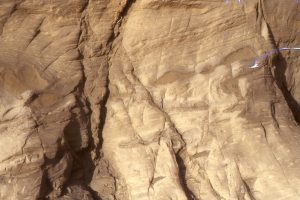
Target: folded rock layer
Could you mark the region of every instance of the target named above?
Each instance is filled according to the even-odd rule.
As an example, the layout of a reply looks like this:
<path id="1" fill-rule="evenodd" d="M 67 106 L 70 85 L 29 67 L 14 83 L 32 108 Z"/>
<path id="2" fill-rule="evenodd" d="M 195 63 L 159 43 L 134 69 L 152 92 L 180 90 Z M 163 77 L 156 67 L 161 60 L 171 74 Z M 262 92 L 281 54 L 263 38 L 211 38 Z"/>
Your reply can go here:
<path id="1" fill-rule="evenodd" d="M 34 199 L 67 200 L 220 200 L 300 200 L 300 51 L 273 51 L 280 48 L 300 47 L 300 6 L 297 0 L 245 0 L 241 1 L 205 0 L 1 0 L 0 5 L 0 200 L 30 200 Z M 257 58 L 261 58 L 257 68 L 250 68 Z"/>

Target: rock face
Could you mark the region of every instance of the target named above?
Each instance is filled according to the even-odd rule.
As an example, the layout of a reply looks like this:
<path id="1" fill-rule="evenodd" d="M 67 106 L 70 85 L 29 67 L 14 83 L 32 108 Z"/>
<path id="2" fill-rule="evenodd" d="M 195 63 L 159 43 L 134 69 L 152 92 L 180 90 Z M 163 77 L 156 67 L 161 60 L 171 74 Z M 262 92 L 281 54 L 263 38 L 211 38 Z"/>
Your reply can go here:
<path id="1" fill-rule="evenodd" d="M 281 47 L 300 47 L 300 6 L 296 0 L 230 0 L 41 0 L 0 0 L 0 200 L 60 199 L 66 200 L 216 200 L 300 200 L 300 51 L 273 51 Z M 257 57 L 261 58 L 257 68 L 250 68 Z"/>

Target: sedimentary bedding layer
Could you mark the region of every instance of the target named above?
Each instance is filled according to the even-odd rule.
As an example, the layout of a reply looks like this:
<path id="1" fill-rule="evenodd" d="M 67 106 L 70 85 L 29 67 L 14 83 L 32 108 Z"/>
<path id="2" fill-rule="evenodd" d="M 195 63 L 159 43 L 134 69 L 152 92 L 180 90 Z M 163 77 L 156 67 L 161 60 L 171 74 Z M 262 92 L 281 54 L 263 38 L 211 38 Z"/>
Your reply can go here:
<path id="1" fill-rule="evenodd" d="M 300 200 L 300 51 L 273 51 L 280 48 L 300 47 L 300 6 L 296 0 L 247 0 L 241 1 L 207 0 L 0 0 L 0 200 L 56 199 L 61 200 L 91 200 L 95 199 L 114 200 Z M 262 56 L 258 68 L 250 68 L 255 60 Z M 270 51 L 275 52 L 264 57 Z"/>

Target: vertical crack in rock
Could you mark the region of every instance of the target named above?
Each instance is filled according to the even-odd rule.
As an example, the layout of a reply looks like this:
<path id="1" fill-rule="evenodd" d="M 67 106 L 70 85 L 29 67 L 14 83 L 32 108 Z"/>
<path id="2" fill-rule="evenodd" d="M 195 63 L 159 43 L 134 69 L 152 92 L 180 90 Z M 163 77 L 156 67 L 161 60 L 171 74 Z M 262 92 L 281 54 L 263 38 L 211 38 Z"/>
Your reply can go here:
<path id="1" fill-rule="evenodd" d="M 243 181 L 244 188 L 245 187 L 248 194 L 249 194 L 250 198 L 249 200 L 256 200 L 253 195 L 251 190 L 249 186 L 245 180 L 241 180 Z"/>
<path id="2" fill-rule="evenodd" d="M 106 80 L 100 80 L 105 82 L 105 91 L 102 97 L 99 102 L 99 111 L 100 115 L 97 133 L 92 139 L 94 140 L 91 147 L 91 152 L 94 152 L 95 156 L 93 156 L 92 160 L 93 165 L 92 172 L 98 168 L 99 163 L 104 162 L 101 154 L 102 148 L 103 139 L 102 134 L 104 128 L 105 120 L 106 122 L 107 109 L 106 105 L 110 94 L 109 85 L 109 72 L 110 60 L 113 53 L 113 46 L 115 41 L 119 34 L 119 30 L 122 23 L 123 19 L 127 13 L 131 6 L 134 1 L 130 1 L 126 0 L 126 4 L 121 6 L 121 11 L 117 11 L 115 19 L 113 20 L 111 33 L 106 42 L 106 44 L 103 48 L 105 53 L 103 54 L 107 59 L 105 66 L 107 72 L 104 78 Z M 80 53 L 81 55 L 81 59 L 84 60 L 86 52 L 84 52 L 84 46 L 87 41 L 85 40 L 93 34 L 89 26 L 89 18 L 86 16 L 89 14 L 87 11 L 90 5 L 90 1 L 88 1 L 84 7 L 82 13 L 81 22 L 81 26 L 82 30 L 81 31 L 82 35 L 80 37 L 80 46 L 82 46 Z M 113 174 L 109 172 L 109 167 L 105 168 L 99 168 L 99 170 L 104 170 L 109 176 L 113 178 L 113 187 L 116 188 L 116 179 Z M 99 194 L 99 191 L 95 191 L 90 187 L 88 187 L 95 199 L 100 199 L 103 194 Z M 92 107 L 91 102 L 88 100 L 89 96 L 87 95 L 86 99 L 90 114 L 93 112 L 93 108 L 98 108 L 96 107 Z M 84 80 L 84 86 L 87 79 L 86 75 L 84 74 L 85 79 Z M 112 198 L 116 199 L 115 194 Z M 93 178 L 91 173 L 91 175 L 89 179 Z M 84 69 L 83 61 L 82 65 Z M 90 123 L 92 120 L 90 118 Z"/>
<path id="3" fill-rule="evenodd" d="M 274 125 L 278 130 L 279 128 L 279 124 L 276 118 L 276 107 L 275 106 L 276 102 L 271 102 L 270 105 L 270 110 L 271 114 L 274 124 Z"/>
<path id="4" fill-rule="evenodd" d="M 269 145 L 268 137 L 267 132 L 263 124 L 261 122 L 261 126 L 262 128 L 264 133 L 264 137 L 268 145 Z"/>
<path id="5" fill-rule="evenodd" d="M 92 117 L 92 112 L 93 112 L 91 103 L 89 100 L 88 95 L 85 91 L 85 87 L 87 82 L 87 76 L 85 72 L 85 68 L 84 61 L 85 57 L 84 46 L 87 41 L 86 40 L 89 34 L 90 34 L 88 24 L 87 14 L 87 10 L 90 4 L 90 0 L 86 0 L 84 5 L 81 11 L 80 26 L 80 35 L 78 41 L 78 49 L 80 56 L 79 58 L 81 63 L 82 80 L 79 85 L 79 92 L 80 96 L 84 101 L 88 110 L 88 126 L 87 124 L 89 140 L 88 148 L 84 150 L 83 149 L 84 153 L 81 161 L 83 169 L 85 167 L 84 183 L 86 188 L 92 195 L 94 200 L 99 200 L 101 199 L 98 195 L 89 185 L 91 180 L 96 166 L 95 162 L 92 158 L 91 154 L 99 146 L 94 146 L 96 141 L 93 141 L 93 133 L 91 125 Z M 83 107 L 83 104 L 78 97 L 78 101 Z M 101 116 L 102 118 L 102 112 L 100 110 Z M 101 118 L 99 123 L 102 123 Z M 99 103 L 102 105 L 102 102 Z"/>
<path id="6" fill-rule="evenodd" d="M 107 109 L 106 105 L 109 97 L 110 92 L 109 87 L 109 67 L 111 64 L 110 60 L 113 53 L 113 48 L 114 42 L 117 38 L 119 34 L 119 30 L 122 25 L 123 19 L 125 17 L 131 6 L 135 1 L 136 0 L 126 0 L 126 2 L 120 12 L 119 10 L 116 17 L 114 20 L 112 27 L 112 32 L 106 43 L 106 54 L 104 54 L 108 57 L 107 64 L 107 73 L 105 78 L 106 86 L 105 84 L 106 91 L 103 97 L 100 102 L 100 115 L 99 132 L 98 136 L 100 140 L 98 147 L 96 147 L 96 152 L 100 152 L 101 150 L 102 144 L 103 142 L 102 133 L 104 126 L 106 118 Z"/>
<path id="7" fill-rule="evenodd" d="M 273 98 L 270 101 L 270 112 L 271 116 L 274 126 L 278 133 L 280 133 L 280 128 L 278 120 L 276 118 L 276 109 L 275 105 L 278 101 L 277 98 L 276 89 L 273 83 L 275 81 L 278 87 L 281 91 L 290 109 L 294 116 L 295 120 L 299 122 L 298 119 L 297 106 L 299 106 L 294 100 L 292 96 L 287 89 L 287 82 L 285 76 L 286 64 L 280 51 L 276 51 L 275 54 L 268 55 L 268 60 L 265 66 L 264 73 L 266 76 L 265 80 L 267 88 Z M 284 178 L 289 186 L 296 194 L 298 194 L 297 190 L 293 189 L 293 187 L 287 175 L 287 171 L 280 158 L 278 158 L 278 153 L 273 146 L 275 144 L 270 144 L 268 137 L 268 132 L 262 122 L 261 124 L 268 147 L 280 169 Z M 265 39 L 267 38 L 267 42 L 272 49 L 280 49 L 276 41 L 273 33 L 265 15 L 264 16 L 265 11 L 264 0 L 259 0 L 262 8 L 262 14 L 265 25 L 267 37 L 263 35 Z M 272 69 L 275 64 L 275 70 L 273 75 L 272 73 Z"/>
<path id="8" fill-rule="evenodd" d="M 122 7 L 120 11 L 118 11 L 116 18 L 114 20 L 113 25 L 112 23 L 113 30 L 112 34 L 110 36 L 107 41 L 106 45 L 109 47 L 109 51 L 111 51 L 113 46 L 114 40 L 118 37 L 119 33 L 120 32 L 118 32 L 123 23 L 124 18 L 125 18 L 128 13 L 128 12 L 132 6 L 135 2 L 137 0 L 124 0 L 125 2 L 124 6 Z M 107 53 L 110 54 L 110 52 Z"/>
<path id="9" fill-rule="evenodd" d="M 261 54 L 266 55 L 269 50 L 277 49 L 286 43 L 291 47 L 300 41 L 298 36 L 292 37 L 289 31 L 298 31 L 299 24 L 297 3 L 292 0 L 283 1 L 279 0 L 228 1 L 150 0 L 68 0 L 43 1 L 21 0 L 0 0 L 0 200 L 29 199 L 65 200 L 74 199 L 91 200 L 164 199 L 195 200 L 266 200 L 274 199 L 299 200 L 300 177 L 299 168 L 300 157 L 299 136 L 300 111 L 299 98 L 299 73 L 296 67 L 299 62 L 293 53 L 276 52 L 263 58 L 261 67 L 252 69 L 250 63 Z"/>
<path id="10" fill-rule="evenodd" d="M 282 54 L 282 53 L 279 52 L 279 54 L 274 63 L 276 66 L 275 71 L 274 73 L 276 82 L 279 88 L 282 92 L 287 103 L 296 121 L 300 124 L 300 106 L 293 95 L 292 96 L 291 90 L 288 89 L 287 77 L 286 77 L 287 63 L 285 59 Z"/>
<path id="11" fill-rule="evenodd" d="M 183 149 L 176 153 L 176 159 L 178 166 L 179 174 L 179 178 L 183 189 L 188 199 L 189 200 L 199 200 L 188 187 L 187 182 L 186 171 L 186 167 L 182 158 L 180 154 L 182 153 L 180 152 L 186 151 Z"/>
<path id="12" fill-rule="evenodd" d="M 180 155 L 180 152 L 185 151 L 185 147 L 186 145 L 180 133 L 177 129 L 174 122 L 171 119 L 169 115 L 163 108 L 163 106 L 159 106 L 154 100 L 151 93 L 147 88 L 141 81 L 135 73 L 135 71 L 131 61 L 125 49 L 123 49 L 126 55 L 129 60 L 132 70 L 131 74 L 138 83 L 146 91 L 152 105 L 156 108 L 162 112 L 165 118 L 170 124 L 173 130 L 176 135 L 170 135 L 171 139 L 173 147 L 172 147 L 175 151 L 175 155 L 178 167 L 178 171 L 179 175 L 180 183 L 185 193 L 187 198 L 190 200 L 194 200 L 198 199 L 196 197 L 188 187 L 186 181 L 185 177 L 186 173 L 186 170 L 184 162 Z M 152 184 L 154 183 L 151 180 Z"/>
<path id="13" fill-rule="evenodd" d="M 175 155 L 178 167 L 179 172 L 178 170 L 179 175 L 180 183 L 185 193 L 187 198 L 190 200 L 197 200 L 196 196 L 195 196 L 189 188 L 186 182 L 186 168 L 183 160 L 180 155 L 180 152 L 185 151 L 185 147 L 186 145 L 180 133 L 177 129 L 174 123 L 171 119 L 167 112 L 163 109 L 163 106 L 160 107 L 153 99 L 153 98 L 150 92 L 142 83 L 135 73 L 134 68 L 132 65 L 133 72 L 132 70 L 132 74 L 134 77 L 138 82 L 145 90 L 150 98 L 151 103 L 159 110 L 163 113 L 165 118 L 171 125 L 174 130 L 173 130 L 176 134 L 175 136 L 171 136 L 172 144 L 175 151 Z"/>
<path id="14" fill-rule="evenodd" d="M 183 147 L 184 149 L 185 143 L 183 139 L 182 136 L 176 127 L 174 122 L 172 121 L 170 116 L 169 115 L 163 108 L 164 107 L 158 104 L 160 103 L 155 102 L 151 93 L 147 88 L 141 81 L 137 75 L 136 75 L 134 67 L 128 55 L 128 54 L 124 48 L 122 48 L 126 56 L 129 61 L 129 63 L 131 66 L 131 74 L 137 83 L 146 91 L 147 95 L 149 98 L 152 105 L 159 110 L 161 111 L 164 116 L 164 117 L 170 124 L 173 131 L 176 135 L 173 135 L 171 136 L 172 142 L 173 147 L 177 154 Z"/>
<path id="15" fill-rule="evenodd" d="M 291 93 L 291 92 L 288 88 L 287 80 L 286 77 L 287 63 L 284 57 L 280 51 L 277 51 L 276 54 L 268 55 L 271 57 L 270 62 L 271 60 L 271 65 L 275 65 L 276 66 L 274 72 L 274 78 L 276 82 L 277 85 L 283 94 L 286 101 L 295 119 L 299 124 L 300 122 L 300 106 Z M 268 36 L 269 40 L 268 41 L 273 48 L 274 49 L 279 49 L 279 47 L 275 40 L 274 35 L 270 27 L 269 23 L 267 23 L 266 18 L 264 15 L 264 9 L 265 11 L 263 0 L 260 0 L 259 4 L 261 8 L 261 15 L 266 24 L 266 27 L 268 31 Z M 272 113 L 276 110 L 272 109 Z M 271 106 L 274 108 L 273 103 Z"/>

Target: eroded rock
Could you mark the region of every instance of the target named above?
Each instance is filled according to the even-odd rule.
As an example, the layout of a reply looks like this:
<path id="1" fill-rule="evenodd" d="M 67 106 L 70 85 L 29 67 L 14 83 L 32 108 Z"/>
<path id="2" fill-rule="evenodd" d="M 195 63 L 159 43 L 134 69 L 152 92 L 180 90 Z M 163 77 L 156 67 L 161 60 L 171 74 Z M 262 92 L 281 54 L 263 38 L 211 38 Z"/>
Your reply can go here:
<path id="1" fill-rule="evenodd" d="M 187 200 L 271 200 L 275 199 L 300 200 L 300 135 L 299 51 L 278 52 L 273 49 L 298 46 L 300 41 L 299 5 L 296 0 L 246 0 L 242 1 L 184 0 L 123 0 L 119 1 L 99 0 L 59 0 L 53 1 L 1 0 L 0 8 L 0 200 L 46 199 L 119 200 L 164 200 L 168 199 Z M 276 53 L 263 57 L 257 68 L 251 68 L 255 59 L 271 51 Z"/>

